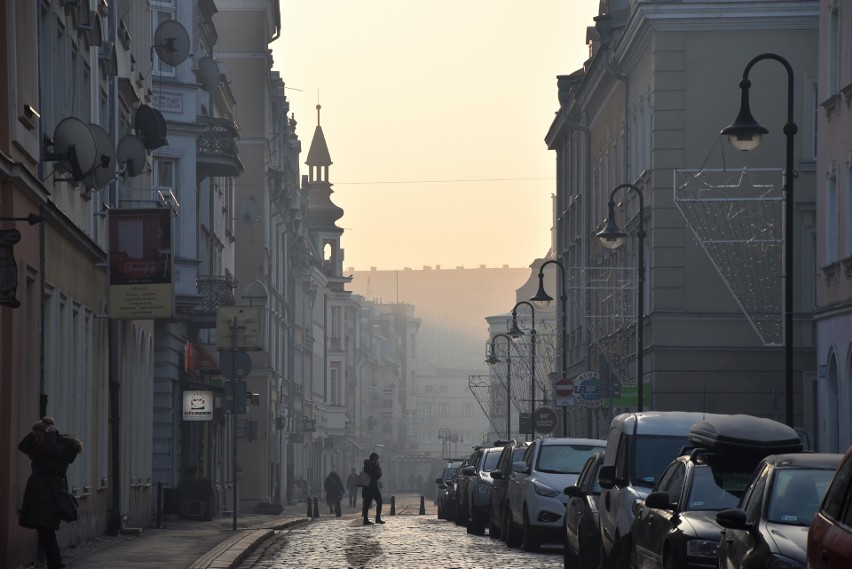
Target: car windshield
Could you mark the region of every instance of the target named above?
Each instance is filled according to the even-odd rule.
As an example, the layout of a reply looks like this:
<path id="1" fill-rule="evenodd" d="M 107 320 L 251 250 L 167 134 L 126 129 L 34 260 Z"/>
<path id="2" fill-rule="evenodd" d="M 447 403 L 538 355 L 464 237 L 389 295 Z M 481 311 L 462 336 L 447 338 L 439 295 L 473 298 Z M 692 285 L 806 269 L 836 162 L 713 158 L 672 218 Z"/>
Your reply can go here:
<path id="1" fill-rule="evenodd" d="M 447 467 L 444 476 L 443 475 L 444 480 L 448 480 L 452 478 L 458 470 L 460 468 L 457 466 L 450 466 L 452 467 Z"/>
<path id="2" fill-rule="evenodd" d="M 767 521 L 791 525 L 805 526 L 809 525 L 831 481 L 834 470 L 789 468 L 777 470 L 768 503 Z"/>
<path id="3" fill-rule="evenodd" d="M 490 472 L 494 470 L 500 457 L 500 452 L 496 451 L 486 454 L 483 465 L 482 470 L 486 472 Z"/>
<path id="4" fill-rule="evenodd" d="M 567 474 L 578 474 L 582 469 L 591 453 L 598 450 L 602 450 L 602 447 L 586 445 L 542 445 L 538 458 L 536 469 L 541 472 Z"/>
<path id="5" fill-rule="evenodd" d="M 631 474 L 631 478 L 635 485 L 652 488 L 664 469 L 679 455 L 681 450 L 687 443 L 686 437 L 673 437 L 658 435 L 638 435 L 635 439 L 634 457 Z"/>
<path id="6" fill-rule="evenodd" d="M 686 510 L 719 510 L 737 507 L 740 499 L 752 477 L 752 468 L 740 466 L 700 464 L 694 468 L 691 486 L 688 493 Z"/>

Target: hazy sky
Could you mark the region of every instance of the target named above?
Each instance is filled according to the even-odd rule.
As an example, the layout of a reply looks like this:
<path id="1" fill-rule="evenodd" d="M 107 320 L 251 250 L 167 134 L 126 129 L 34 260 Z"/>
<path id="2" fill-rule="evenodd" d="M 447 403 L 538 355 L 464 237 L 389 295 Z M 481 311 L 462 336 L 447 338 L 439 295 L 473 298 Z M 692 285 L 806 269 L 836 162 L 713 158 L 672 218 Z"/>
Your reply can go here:
<path id="1" fill-rule="evenodd" d="M 430 0 L 282 0 L 282 37 L 272 44 L 276 69 L 282 73 L 305 159 L 317 121 L 316 104 L 322 104 L 321 122 L 333 163 L 330 172 L 334 202 L 346 211 L 337 225 L 345 229 L 341 243 L 345 251 L 344 269 L 395 269 L 440 265 L 445 268 L 487 266 L 525 267 L 549 250 L 556 153 L 547 149 L 544 138 L 558 108 L 556 76 L 578 70 L 589 54 L 584 35 L 597 13 L 599 0 Z"/>

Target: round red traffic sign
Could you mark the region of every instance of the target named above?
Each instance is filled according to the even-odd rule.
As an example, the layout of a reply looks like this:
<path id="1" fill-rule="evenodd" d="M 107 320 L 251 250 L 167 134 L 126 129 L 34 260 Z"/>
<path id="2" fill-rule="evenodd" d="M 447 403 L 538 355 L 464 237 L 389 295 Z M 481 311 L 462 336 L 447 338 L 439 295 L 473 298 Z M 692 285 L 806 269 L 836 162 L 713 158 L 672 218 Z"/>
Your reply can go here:
<path id="1" fill-rule="evenodd" d="M 564 378 L 557 381 L 554 385 L 555 391 L 557 396 L 564 397 L 570 397 L 573 393 L 574 388 L 573 381 L 568 378 Z"/>

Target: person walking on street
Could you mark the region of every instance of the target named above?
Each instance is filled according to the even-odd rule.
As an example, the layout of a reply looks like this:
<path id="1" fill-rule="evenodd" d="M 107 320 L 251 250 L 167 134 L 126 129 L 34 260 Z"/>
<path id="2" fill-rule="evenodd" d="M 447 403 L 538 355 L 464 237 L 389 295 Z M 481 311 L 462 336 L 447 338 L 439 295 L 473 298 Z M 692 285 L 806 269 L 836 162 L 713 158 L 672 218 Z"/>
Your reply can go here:
<path id="1" fill-rule="evenodd" d="M 357 489 L 358 491 L 357 480 L 358 476 L 355 469 L 356 468 L 352 468 L 350 474 L 347 479 L 346 484 L 348 495 L 349 502 L 349 506 L 352 507 L 356 506 L 357 500 Z"/>
<path id="2" fill-rule="evenodd" d="M 324 481 L 324 487 L 326 494 L 326 501 L 330 509 L 330 513 L 334 513 L 338 517 L 342 516 L 341 509 L 341 500 L 345 491 L 343 484 L 338 474 L 332 469 Z"/>
<path id="3" fill-rule="evenodd" d="M 368 459 L 364 460 L 364 470 L 370 477 L 370 484 L 362 488 L 363 507 L 362 505 L 363 525 L 371 525 L 374 523 L 369 521 L 368 516 L 372 501 L 375 500 L 376 504 L 376 510 L 375 523 L 380 524 L 386 523 L 381 519 L 382 503 L 383 505 L 382 496 L 379 487 L 379 480 L 382 475 L 382 470 L 379 464 L 379 455 L 376 453 L 371 453 Z"/>
<path id="4" fill-rule="evenodd" d="M 56 534 L 62 520 L 57 502 L 57 495 L 69 491 L 66 476 L 68 466 L 84 448 L 81 441 L 68 435 L 60 434 L 52 417 L 44 417 L 34 424 L 30 433 L 23 438 L 18 445 L 19 450 L 28 455 L 31 460 L 31 473 L 26 484 L 19 520 L 19 526 L 37 530 L 38 543 L 43 551 L 48 569 L 60 569 L 64 567 Z"/>

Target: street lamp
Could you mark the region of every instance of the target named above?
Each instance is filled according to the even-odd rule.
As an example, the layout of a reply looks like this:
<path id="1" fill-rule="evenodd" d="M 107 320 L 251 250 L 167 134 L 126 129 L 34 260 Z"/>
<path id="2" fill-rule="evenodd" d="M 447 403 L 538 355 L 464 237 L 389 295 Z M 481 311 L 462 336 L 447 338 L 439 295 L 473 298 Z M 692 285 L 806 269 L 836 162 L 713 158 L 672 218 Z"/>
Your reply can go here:
<path id="1" fill-rule="evenodd" d="M 791 66 L 785 58 L 773 53 L 764 53 L 755 57 L 746 65 L 739 85 L 741 89 L 741 104 L 739 112 L 734 122 L 722 130 L 721 134 L 728 136 L 730 142 L 735 149 L 743 151 L 752 150 L 758 146 L 763 135 L 770 132 L 755 121 L 749 107 L 749 90 L 751 83 L 748 77 L 749 72 L 756 63 L 765 59 L 772 59 L 782 64 L 786 70 L 788 78 L 787 93 L 787 121 L 783 129 L 786 139 L 786 157 L 783 178 L 785 217 L 784 234 L 784 326 L 786 424 L 792 427 L 794 407 L 793 402 L 793 251 L 794 194 L 793 185 L 795 175 L 794 168 L 794 137 L 797 132 L 797 125 L 793 122 L 794 102 L 794 74 Z"/>
<path id="2" fill-rule="evenodd" d="M 517 308 L 522 305 L 528 306 L 531 311 L 531 327 L 530 331 L 531 339 L 531 389 L 530 406 L 529 429 L 530 439 L 534 438 L 533 415 L 535 408 L 535 389 L 536 345 L 535 308 L 531 303 L 526 301 L 520 301 L 512 308 L 512 324 L 511 329 L 507 332 L 509 336 L 516 340 L 525 333 L 518 327 L 517 320 Z"/>
<path id="3" fill-rule="evenodd" d="M 496 355 L 495 348 L 495 342 L 498 337 L 502 337 L 506 339 L 507 343 L 507 378 L 506 382 L 507 402 L 507 415 L 506 422 L 507 434 L 506 436 L 507 440 L 511 440 L 511 422 L 510 418 L 511 410 L 511 352 L 512 338 L 506 334 L 498 333 L 491 338 L 490 345 L 490 353 L 485 362 L 492 366 L 500 362 Z"/>
<path id="4" fill-rule="evenodd" d="M 544 287 L 544 268 L 550 264 L 555 264 L 561 269 L 561 293 L 560 297 L 561 319 L 560 338 L 562 355 L 561 358 L 561 379 L 567 379 L 567 336 L 566 331 L 567 309 L 567 297 L 565 279 L 565 268 L 558 260 L 552 259 L 543 263 L 540 267 L 538 276 L 539 280 L 539 287 L 537 293 L 529 301 L 539 308 L 544 308 L 548 306 L 553 299 L 549 296 Z M 567 406 L 562 406 L 562 436 L 567 438 Z"/>
<path id="5" fill-rule="evenodd" d="M 644 228 L 644 203 L 642 191 L 633 184 L 621 184 L 612 190 L 608 204 L 608 216 L 604 228 L 596 234 L 604 246 L 610 249 L 618 248 L 623 242 L 627 234 L 619 228 L 615 220 L 615 205 L 614 196 L 619 190 L 626 189 L 635 191 L 639 199 L 639 227 L 636 235 L 638 241 L 637 292 L 637 375 L 636 379 L 637 387 L 637 412 L 643 412 L 643 369 L 644 327 L 644 240 L 646 236 Z"/>

